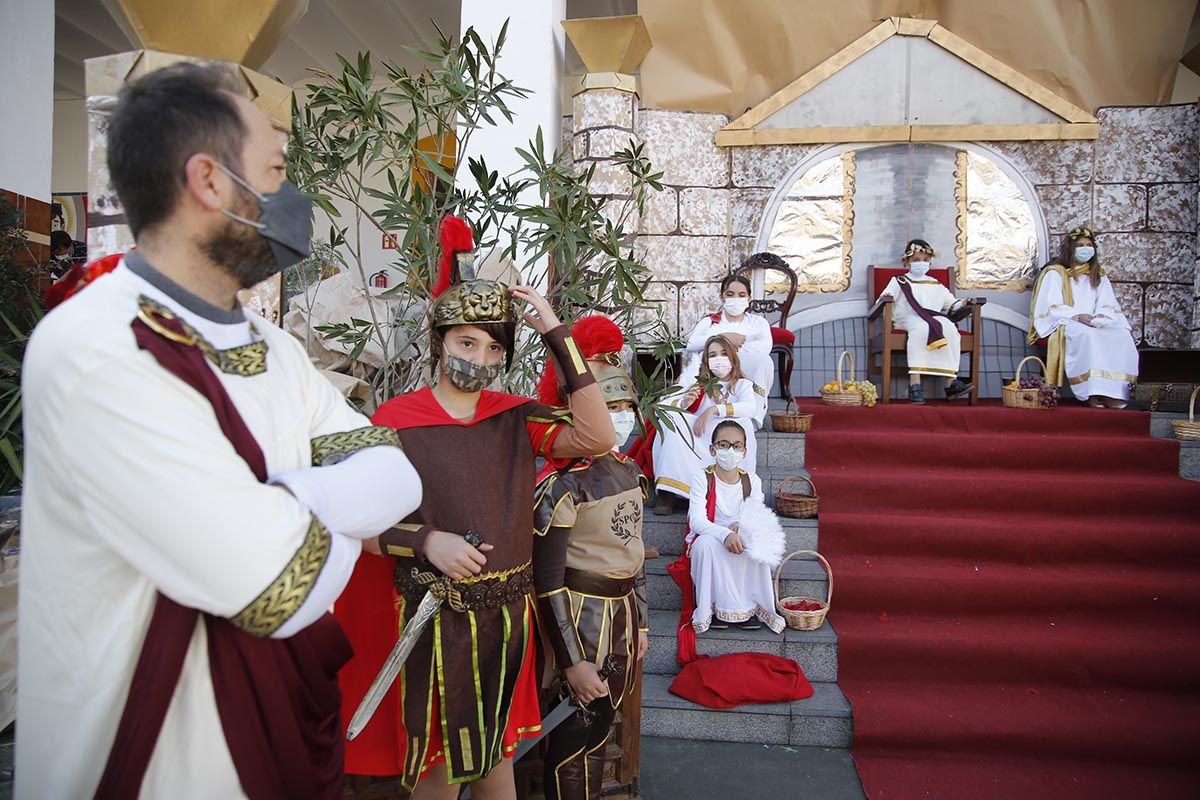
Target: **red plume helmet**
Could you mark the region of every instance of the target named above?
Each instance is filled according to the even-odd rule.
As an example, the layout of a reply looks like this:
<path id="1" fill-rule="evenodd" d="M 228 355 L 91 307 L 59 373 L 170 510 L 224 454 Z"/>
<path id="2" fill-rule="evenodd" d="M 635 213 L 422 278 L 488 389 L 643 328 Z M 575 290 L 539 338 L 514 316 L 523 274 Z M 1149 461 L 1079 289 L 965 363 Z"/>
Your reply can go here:
<path id="1" fill-rule="evenodd" d="M 455 282 L 456 255 L 460 252 L 468 252 L 474 249 L 472 230 L 467 222 L 461 218 L 451 215 L 445 215 L 441 221 L 439 234 L 441 252 L 437 279 L 431 290 L 432 297 L 437 298 Z"/>
<path id="2" fill-rule="evenodd" d="M 593 315 L 579 319 L 571 328 L 571 334 L 585 360 L 592 360 L 603 354 L 620 352 L 624 345 L 624 337 L 618 326 L 608 317 L 601 315 Z M 542 404 L 555 406 L 563 406 L 567 403 L 560 388 L 553 360 L 548 358 L 537 387 L 538 399 Z"/>

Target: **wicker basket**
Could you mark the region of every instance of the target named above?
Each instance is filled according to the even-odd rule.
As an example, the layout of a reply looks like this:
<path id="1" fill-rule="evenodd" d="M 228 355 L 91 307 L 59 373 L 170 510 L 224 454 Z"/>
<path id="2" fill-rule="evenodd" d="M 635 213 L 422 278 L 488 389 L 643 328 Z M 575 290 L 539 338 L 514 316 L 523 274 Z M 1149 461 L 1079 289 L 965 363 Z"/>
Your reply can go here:
<path id="1" fill-rule="evenodd" d="M 860 406 L 864 404 L 863 396 L 858 389 L 848 390 L 839 388 L 830 390 L 822 389 L 820 393 L 822 400 L 827 404 L 835 406 Z M 835 374 L 835 380 L 841 388 L 844 384 L 842 370 L 843 361 L 849 360 L 849 381 L 854 381 L 855 366 L 853 356 L 849 350 L 845 350 L 840 355 L 837 364 Z"/>
<path id="2" fill-rule="evenodd" d="M 1200 441 L 1200 423 L 1195 420 L 1195 408 L 1197 396 L 1200 391 L 1200 387 L 1196 387 L 1191 393 L 1189 403 L 1189 416 L 1187 420 L 1173 420 L 1172 423 L 1176 437 L 1180 440 L 1189 441 Z"/>
<path id="3" fill-rule="evenodd" d="M 1046 365 L 1038 356 L 1027 356 L 1018 363 L 1012 385 L 1007 384 L 1003 385 L 1003 406 L 1013 408 L 1034 409 L 1047 408 L 1040 403 L 1038 389 L 1025 389 L 1019 388 L 1022 368 L 1028 361 L 1036 361 L 1042 368 L 1043 379 L 1049 384 Z"/>
<path id="4" fill-rule="evenodd" d="M 771 412 L 772 428 L 775 432 L 789 433 L 807 433 L 811 428 L 813 413 L 799 413 L 794 399 L 788 399 L 784 414 Z"/>
<path id="5" fill-rule="evenodd" d="M 774 584 L 778 612 L 783 616 L 788 627 L 799 630 L 815 630 L 823 624 L 831 604 L 834 587 L 832 571 L 828 562 L 820 553 L 810 550 L 798 550 L 787 555 L 777 568 L 774 578 Z M 779 597 L 781 572 L 785 564 L 794 557 L 799 555 L 813 555 L 820 562 L 828 577 L 827 599 L 823 601 L 817 598 L 804 596 Z M 787 609 L 786 604 L 806 603 L 820 605 L 819 609 L 807 611 Z"/>
<path id="6" fill-rule="evenodd" d="M 819 498 L 816 494 L 814 485 L 808 477 L 801 475 L 790 475 L 781 482 L 775 494 L 775 509 L 777 514 L 791 518 L 810 518 L 817 515 Z M 803 494 L 785 491 L 785 487 L 792 481 L 802 481 L 808 484 L 810 494 Z"/>

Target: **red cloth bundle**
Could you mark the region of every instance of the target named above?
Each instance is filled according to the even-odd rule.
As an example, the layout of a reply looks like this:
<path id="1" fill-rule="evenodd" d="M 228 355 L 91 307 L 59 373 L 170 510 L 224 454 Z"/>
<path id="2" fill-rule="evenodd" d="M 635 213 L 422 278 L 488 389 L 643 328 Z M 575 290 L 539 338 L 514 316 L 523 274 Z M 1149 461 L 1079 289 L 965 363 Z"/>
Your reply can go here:
<path id="1" fill-rule="evenodd" d="M 684 666 L 670 687 L 671 692 L 692 702 L 712 708 L 725 709 L 752 703 L 768 703 L 785 702 L 807 698 L 813 694 L 813 690 L 796 661 L 765 653 L 744 652 L 694 660 Z"/>

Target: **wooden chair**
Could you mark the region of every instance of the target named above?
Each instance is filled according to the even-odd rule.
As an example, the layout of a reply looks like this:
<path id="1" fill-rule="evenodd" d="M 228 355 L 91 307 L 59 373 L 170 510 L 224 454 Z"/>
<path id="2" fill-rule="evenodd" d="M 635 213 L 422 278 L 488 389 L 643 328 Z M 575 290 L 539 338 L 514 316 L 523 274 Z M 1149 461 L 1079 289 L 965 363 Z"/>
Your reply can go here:
<path id="1" fill-rule="evenodd" d="M 867 373 L 869 378 L 873 375 L 881 375 L 882 385 L 879 402 L 887 404 L 890 399 L 893 355 L 906 353 L 907 333 L 893 325 L 893 305 L 895 298 L 879 299 L 892 278 L 907 273 L 907 268 L 870 265 L 868 269 L 868 284 L 873 304 L 867 319 L 868 357 Z M 976 298 L 971 301 L 969 318 L 971 322 L 969 330 L 958 329 L 961 336 L 961 352 L 968 357 L 968 381 L 974 384 L 969 394 L 969 405 L 976 405 L 978 401 L 981 340 L 981 309 L 987 298 Z M 929 269 L 928 275 L 945 285 L 951 292 L 955 293 L 955 272 L 953 267 Z M 880 356 L 879 369 L 875 364 L 876 355 Z"/>
<path id="2" fill-rule="evenodd" d="M 796 274 L 781 257 L 768 253 L 760 253 L 749 256 L 734 272 L 735 276 L 751 272 L 756 269 L 779 271 L 787 276 L 789 281 L 789 290 L 784 301 L 765 299 L 755 299 L 750 302 L 749 311 L 763 315 L 780 313 L 778 326 L 772 325 L 771 329 L 772 343 L 771 355 L 778 356 L 778 367 L 781 395 L 785 400 L 792 400 L 790 384 L 794 366 L 793 346 L 795 342 L 795 334 L 787 328 L 787 320 L 798 289 L 798 279 Z"/>

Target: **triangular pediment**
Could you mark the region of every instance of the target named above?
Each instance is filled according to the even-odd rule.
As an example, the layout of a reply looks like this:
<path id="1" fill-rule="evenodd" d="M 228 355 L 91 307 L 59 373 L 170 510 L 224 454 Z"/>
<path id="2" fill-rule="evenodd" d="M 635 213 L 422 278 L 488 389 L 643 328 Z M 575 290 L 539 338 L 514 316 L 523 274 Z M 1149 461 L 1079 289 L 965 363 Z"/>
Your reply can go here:
<path id="1" fill-rule="evenodd" d="M 717 145 L 734 145 L 876 141 L 913 141 L 1075 139 L 1097 138 L 1099 126 L 1095 117 L 969 43 L 932 20 L 888 19 L 718 132 Z"/>

